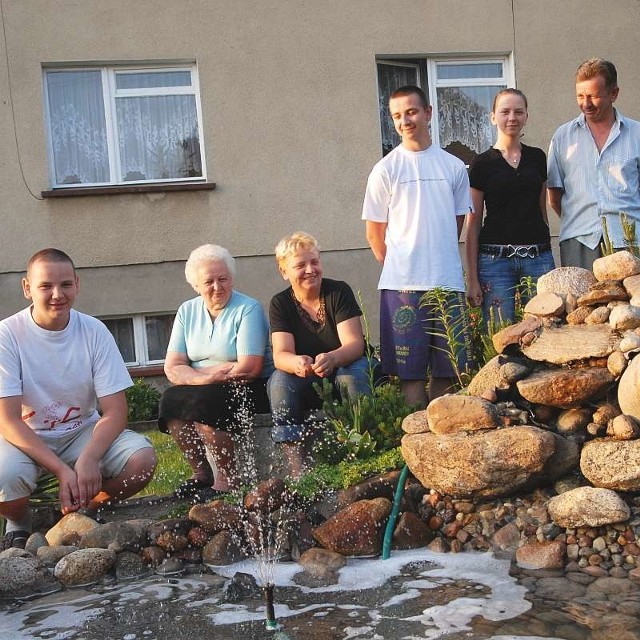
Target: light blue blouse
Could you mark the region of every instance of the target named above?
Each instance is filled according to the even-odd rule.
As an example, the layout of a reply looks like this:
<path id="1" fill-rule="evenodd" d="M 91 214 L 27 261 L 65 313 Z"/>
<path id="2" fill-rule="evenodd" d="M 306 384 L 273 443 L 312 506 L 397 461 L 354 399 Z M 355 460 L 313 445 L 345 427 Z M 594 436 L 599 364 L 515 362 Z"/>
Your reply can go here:
<path id="1" fill-rule="evenodd" d="M 233 290 L 230 300 L 214 321 L 207 310 L 203 298 L 199 296 L 183 303 L 178 310 L 173 326 L 167 351 L 186 354 L 193 368 L 199 368 L 229 362 L 236 362 L 239 355 L 264 356 L 264 363 L 261 377 L 267 377 L 273 372 L 273 361 L 269 338 L 269 328 L 266 316 L 259 301 Z"/>

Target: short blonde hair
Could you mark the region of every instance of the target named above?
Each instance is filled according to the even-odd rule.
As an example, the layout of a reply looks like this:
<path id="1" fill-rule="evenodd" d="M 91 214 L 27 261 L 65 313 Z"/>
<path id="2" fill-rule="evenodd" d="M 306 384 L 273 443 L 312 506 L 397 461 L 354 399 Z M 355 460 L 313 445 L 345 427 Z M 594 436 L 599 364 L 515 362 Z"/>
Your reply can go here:
<path id="1" fill-rule="evenodd" d="M 278 266 L 282 268 L 287 258 L 298 253 L 303 250 L 315 250 L 319 251 L 319 246 L 316 239 L 308 233 L 302 231 L 298 231 L 288 236 L 286 236 L 279 241 L 275 248 L 275 255 Z"/>
<path id="2" fill-rule="evenodd" d="M 198 247 L 192 251 L 185 265 L 185 277 L 188 283 L 195 289 L 197 284 L 197 270 L 203 264 L 214 262 L 224 262 L 231 276 L 235 278 L 236 272 L 236 261 L 227 249 L 218 245 L 210 244 L 206 244 Z"/>

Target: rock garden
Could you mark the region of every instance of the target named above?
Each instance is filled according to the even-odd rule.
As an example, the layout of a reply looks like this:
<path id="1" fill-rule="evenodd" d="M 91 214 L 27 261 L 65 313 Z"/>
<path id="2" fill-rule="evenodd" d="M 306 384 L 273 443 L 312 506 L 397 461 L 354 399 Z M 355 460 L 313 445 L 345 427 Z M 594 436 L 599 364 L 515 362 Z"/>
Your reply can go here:
<path id="1" fill-rule="evenodd" d="M 635 357 L 640 349 L 640 259 L 624 250 L 596 261 L 593 272 L 571 267 L 557 269 L 538 280 L 538 294 L 527 303 L 522 321 L 493 335 L 496 354 L 461 392 L 436 399 L 425 409 L 404 418 L 401 452 L 410 474 L 391 471 L 318 499 L 309 500 L 279 478 L 266 479 L 233 501 L 220 500 L 192 506 L 184 516 L 159 519 L 136 517 L 134 506 L 125 517 L 109 517 L 105 524 L 79 514 L 69 514 L 51 527 L 30 536 L 25 550 L 11 549 L 0 553 L 0 599 L 28 598 L 54 589 L 94 583 L 109 575 L 124 580 L 154 571 L 164 576 L 229 565 L 250 554 L 271 562 L 285 559 L 298 562 L 303 569 L 294 578 L 301 586 L 333 584 L 347 557 L 379 556 L 387 543 L 392 550 L 427 548 L 438 553 L 485 552 L 512 556 L 512 574 L 538 598 L 562 601 L 564 610 L 591 630 L 591 638 L 640 638 L 640 358 Z"/>

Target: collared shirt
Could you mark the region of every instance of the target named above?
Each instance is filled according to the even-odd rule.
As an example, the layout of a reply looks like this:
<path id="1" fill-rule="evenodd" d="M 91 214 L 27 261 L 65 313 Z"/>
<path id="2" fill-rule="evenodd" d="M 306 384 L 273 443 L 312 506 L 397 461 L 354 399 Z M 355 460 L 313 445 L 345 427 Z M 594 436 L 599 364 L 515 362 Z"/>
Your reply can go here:
<path id="1" fill-rule="evenodd" d="M 635 221 L 640 221 L 640 122 L 625 117 L 615 109 L 616 119 L 605 144 L 599 153 L 583 114 L 559 127 L 552 139 L 548 156 L 548 174 L 547 187 L 564 189 L 561 201 L 561 218 L 560 241 L 575 238 L 593 250 L 597 247 L 603 234 L 601 216 L 606 218 L 608 234 L 615 248 L 620 248 L 625 246 L 619 215 L 622 211 Z"/>

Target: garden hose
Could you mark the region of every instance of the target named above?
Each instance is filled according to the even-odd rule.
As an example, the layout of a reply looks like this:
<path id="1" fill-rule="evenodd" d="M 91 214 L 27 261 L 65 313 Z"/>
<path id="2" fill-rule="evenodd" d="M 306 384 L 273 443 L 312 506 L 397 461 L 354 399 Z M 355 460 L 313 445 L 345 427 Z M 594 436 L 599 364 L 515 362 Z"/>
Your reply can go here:
<path id="1" fill-rule="evenodd" d="M 407 463 L 405 464 L 400 474 L 394 496 L 393 507 L 386 526 L 383 542 L 382 559 L 388 559 L 390 555 L 393 532 L 400 508 L 400 503 L 404 492 L 404 488 L 409 471 Z"/>

